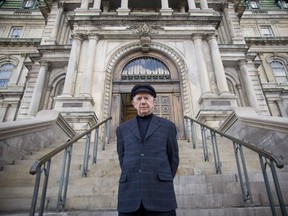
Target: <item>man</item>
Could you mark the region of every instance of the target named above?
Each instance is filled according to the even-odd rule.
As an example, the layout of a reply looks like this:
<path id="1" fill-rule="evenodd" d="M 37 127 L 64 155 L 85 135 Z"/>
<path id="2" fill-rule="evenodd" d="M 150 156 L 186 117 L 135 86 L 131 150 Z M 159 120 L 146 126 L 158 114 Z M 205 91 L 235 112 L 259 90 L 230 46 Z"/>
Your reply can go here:
<path id="1" fill-rule="evenodd" d="M 150 84 L 136 84 L 131 91 L 131 97 L 132 103 L 137 112 L 137 116 L 131 120 L 127 121 L 119 126 L 116 131 L 117 139 L 117 149 L 121 170 L 121 174 L 119 182 L 118 201 L 118 208 L 119 216 L 176 216 L 175 210 L 177 206 L 173 183 L 174 178 L 178 167 L 179 161 L 177 137 L 175 124 L 168 120 L 157 116 L 152 113 L 155 102 L 156 94 L 155 90 Z"/>

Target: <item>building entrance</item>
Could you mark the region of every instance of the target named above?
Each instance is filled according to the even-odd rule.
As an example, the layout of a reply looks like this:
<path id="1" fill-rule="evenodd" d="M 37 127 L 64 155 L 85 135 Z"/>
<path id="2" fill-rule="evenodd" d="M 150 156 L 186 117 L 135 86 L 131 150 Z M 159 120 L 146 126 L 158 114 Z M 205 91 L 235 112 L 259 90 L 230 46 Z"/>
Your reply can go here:
<path id="1" fill-rule="evenodd" d="M 111 108 L 110 112 L 112 117 L 111 132 L 111 139 L 115 139 L 116 134 L 115 133 L 118 125 L 136 116 L 137 114 L 136 110 L 133 106 L 130 97 L 130 92 L 134 85 L 138 83 L 149 83 L 154 87 L 157 93 L 156 101 L 153 112 L 156 115 L 170 120 L 175 123 L 178 131 L 178 139 L 185 139 L 184 126 L 184 122 L 181 92 L 179 76 L 177 69 L 173 63 L 167 58 L 158 53 L 150 52 L 149 55 L 141 52 L 137 52 L 127 56 L 117 64 L 113 78 L 112 93 Z"/>
<path id="2" fill-rule="evenodd" d="M 152 85 L 156 89 L 157 95 L 155 105 L 153 111 L 155 115 L 168 119 L 175 123 L 178 133 L 178 139 L 185 139 L 184 126 L 183 112 L 182 107 L 181 96 L 180 92 L 162 92 L 157 91 L 160 87 L 162 85 Z M 138 111 L 134 108 L 130 99 L 130 92 L 120 93 L 122 94 L 117 93 L 113 94 L 113 99 L 111 107 L 111 114 L 112 118 L 111 131 L 111 138 L 115 140 L 115 134 L 117 126 L 122 123 L 136 116 Z M 118 86 L 118 87 L 115 86 L 113 87 L 127 89 L 127 87 L 123 86 L 122 87 Z M 129 85 L 129 89 L 132 89 L 133 85 Z M 169 84 L 166 85 L 169 86 Z"/>

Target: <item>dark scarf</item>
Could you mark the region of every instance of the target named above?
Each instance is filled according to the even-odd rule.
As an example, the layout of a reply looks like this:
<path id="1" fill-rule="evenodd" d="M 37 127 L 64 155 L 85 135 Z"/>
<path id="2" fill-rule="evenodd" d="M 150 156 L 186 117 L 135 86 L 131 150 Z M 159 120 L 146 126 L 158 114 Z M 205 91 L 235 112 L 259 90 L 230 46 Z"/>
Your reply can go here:
<path id="1" fill-rule="evenodd" d="M 142 142 L 143 140 L 144 142 L 145 136 L 146 134 L 150 123 L 153 116 L 152 112 L 150 115 L 142 117 L 138 115 L 136 116 L 139 130 Z"/>

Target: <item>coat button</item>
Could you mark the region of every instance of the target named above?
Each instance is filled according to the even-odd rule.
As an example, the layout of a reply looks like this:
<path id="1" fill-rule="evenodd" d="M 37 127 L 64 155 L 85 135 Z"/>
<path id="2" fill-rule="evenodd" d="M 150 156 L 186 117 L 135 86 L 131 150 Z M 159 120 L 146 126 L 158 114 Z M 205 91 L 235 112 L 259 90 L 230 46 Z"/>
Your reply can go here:
<path id="1" fill-rule="evenodd" d="M 144 153 L 141 153 L 142 158 L 144 155 Z"/>
<path id="2" fill-rule="evenodd" d="M 143 172 L 141 171 L 143 170 L 139 169 L 139 173 Z"/>

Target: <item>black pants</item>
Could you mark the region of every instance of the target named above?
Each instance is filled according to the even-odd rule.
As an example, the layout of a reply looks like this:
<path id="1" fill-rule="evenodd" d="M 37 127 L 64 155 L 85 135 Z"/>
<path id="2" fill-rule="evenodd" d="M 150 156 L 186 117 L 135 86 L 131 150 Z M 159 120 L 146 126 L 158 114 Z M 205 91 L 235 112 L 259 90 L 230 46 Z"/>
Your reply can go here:
<path id="1" fill-rule="evenodd" d="M 175 210 L 164 212 L 154 211 L 150 211 L 146 210 L 142 204 L 142 202 L 140 207 L 137 211 L 129 213 L 123 213 L 119 212 L 118 216 L 176 216 L 176 212 Z"/>

